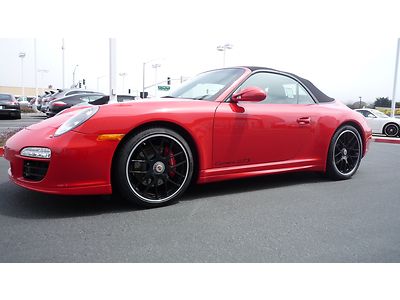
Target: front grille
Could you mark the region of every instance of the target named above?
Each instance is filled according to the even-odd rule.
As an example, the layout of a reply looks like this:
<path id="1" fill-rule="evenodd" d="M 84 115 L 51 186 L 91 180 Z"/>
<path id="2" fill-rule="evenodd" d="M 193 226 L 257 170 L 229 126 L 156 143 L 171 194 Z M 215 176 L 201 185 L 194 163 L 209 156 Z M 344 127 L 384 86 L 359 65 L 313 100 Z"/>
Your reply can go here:
<path id="1" fill-rule="evenodd" d="M 47 172 L 49 164 L 49 162 L 38 161 L 28 160 L 24 160 L 23 171 L 23 177 L 26 179 L 34 181 L 38 181 L 42 180 L 45 176 Z"/>

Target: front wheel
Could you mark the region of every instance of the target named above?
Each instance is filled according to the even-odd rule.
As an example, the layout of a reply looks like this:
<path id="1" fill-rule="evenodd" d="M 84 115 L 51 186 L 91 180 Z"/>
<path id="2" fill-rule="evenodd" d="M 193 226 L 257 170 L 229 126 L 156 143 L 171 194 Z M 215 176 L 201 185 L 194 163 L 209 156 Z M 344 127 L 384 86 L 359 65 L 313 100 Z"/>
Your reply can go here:
<path id="1" fill-rule="evenodd" d="M 125 143 L 117 154 L 116 165 L 113 171 L 113 184 L 121 196 L 127 200 L 143 207 L 155 207 L 164 205 L 177 199 L 188 187 L 192 179 L 194 167 L 192 152 L 187 142 L 181 135 L 174 131 L 166 128 L 148 128 L 137 133 Z"/>
<path id="2" fill-rule="evenodd" d="M 331 141 L 328 153 L 327 162 L 327 175 L 334 180 L 350 179 L 356 172 L 359 166 L 362 156 L 362 143 L 360 135 L 356 129 L 353 126 L 347 125 L 338 129 L 334 135 Z"/>

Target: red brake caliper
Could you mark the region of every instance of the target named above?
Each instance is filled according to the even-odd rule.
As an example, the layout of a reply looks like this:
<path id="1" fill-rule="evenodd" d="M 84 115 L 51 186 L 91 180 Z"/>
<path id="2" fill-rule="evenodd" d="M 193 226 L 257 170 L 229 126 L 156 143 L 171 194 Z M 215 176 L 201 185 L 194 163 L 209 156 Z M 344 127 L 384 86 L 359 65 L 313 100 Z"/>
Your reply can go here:
<path id="1" fill-rule="evenodd" d="M 164 157 L 168 157 L 169 155 L 169 159 L 168 161 L 170 168 L 171 166 L 171 171 L 168 173 L 170 177 L 174 177 L 175 176 L 175 172 L 172 170 L 174 169 L 176 164 L 176 160 L 174 156 L 172 150 L 171 152 L 169 148 L 167 145 L 164 149 Z"/>

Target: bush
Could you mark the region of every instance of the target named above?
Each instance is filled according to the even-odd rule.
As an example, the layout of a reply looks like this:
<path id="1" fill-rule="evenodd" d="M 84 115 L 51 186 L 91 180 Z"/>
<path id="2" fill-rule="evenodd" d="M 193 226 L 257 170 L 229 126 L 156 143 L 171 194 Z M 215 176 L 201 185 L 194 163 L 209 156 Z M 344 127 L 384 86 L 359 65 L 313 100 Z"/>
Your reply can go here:
<path id="1" fill-rule="evenodd" d="M 33 108 L 25 107 L 21 107 L 21 112 L 24 113 L 34 113 L 36 112 Z"/>
<path id="2" fill-rule="evenodd" d="M 19 128 L 7 129 L 4 131 L 0 132 L 0 147 L 4 146 L 6 142 L 11 136 L 20 131 L 20 130 L 24 128 L 22 127 Z"/>

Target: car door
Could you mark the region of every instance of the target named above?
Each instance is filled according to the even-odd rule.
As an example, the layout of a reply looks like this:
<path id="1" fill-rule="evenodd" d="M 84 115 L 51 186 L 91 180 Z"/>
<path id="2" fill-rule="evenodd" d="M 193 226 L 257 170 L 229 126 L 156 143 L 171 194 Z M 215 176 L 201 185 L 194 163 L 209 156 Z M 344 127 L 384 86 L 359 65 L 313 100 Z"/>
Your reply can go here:
<path id="1" fill-rule="evenodd" d="M 381 119 L 383 118 L 378 118 L 376 115 L 371 112 L 367 110 L 363 110 L 362 113 L 366 118 L 367 122 L 367 123 L 374 133 L 381 133 L 384 123 L 385 122 Z"/>
<path id="2" fill-rule="evenodd" d="M 318 115 L 317 105 L 312 98 L 298 82 L 291 78 L 280 74 L 262 72 L 251 75 L 237 90 L 252 86 L 263 89 L 267 94 L 267 99 L 257 103 L 241 102 L 237 104 L 225 102 L 218 106 L 215 117 L 213 143 L 213 161 L 214 167 L 223 167 L 286 161 L 310 158 L 314 142 L 316 122 Z"/>

